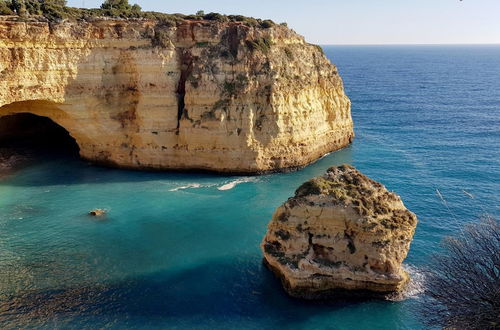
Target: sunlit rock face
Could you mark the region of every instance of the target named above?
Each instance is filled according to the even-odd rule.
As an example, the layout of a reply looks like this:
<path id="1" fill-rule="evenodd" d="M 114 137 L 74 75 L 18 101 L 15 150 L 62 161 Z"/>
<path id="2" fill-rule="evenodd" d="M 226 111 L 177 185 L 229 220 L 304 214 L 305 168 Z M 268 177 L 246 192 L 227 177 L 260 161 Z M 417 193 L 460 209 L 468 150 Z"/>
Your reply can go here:
<path id="1" fill-rule="evenodd" d="M 265 264 L 280 278 L 285 289 L 291 296 L 309 299 L 336 297 L 340 295 L 355 296 L 381 296 L 402 290 L 410 278 L 401 266 L 408 252 L 417 222 L 416 216 L 405 208 L 399 196 L 388 191 L 383 185 L 368 178 L 351 166 L 331 167 L 324 176 L 312 179 L 298 188 L 295 195 L 277 209 L 268 227 L 267 233 L 262 243 Z"/>
<path id="2" fill-rule="evenodd" d="M 256 173 L 301 167 L 330 152 L 348 145 L 353 140 L 353 127 L 350 111 L 350 101 L 344 93 L 342 82 L 335 67 L 326 58 L 318 47 L 306 43 L 303 38 L 284 26 L 265 28 L 250 27 L 236 22 L 228 23 L 186 20 L 173 27 L 161 26 L 156 21 L 103 19 L 90 22 L 63 22 L 58 24 L 23 20 L 4 16 L 0 20 L 0 116 L 25 112 L 48 117 L 67 130 L 78 143 L 81 157 L 92 161 L 133 168 L 176 169 L 196 169 L 226 172 Z"/>

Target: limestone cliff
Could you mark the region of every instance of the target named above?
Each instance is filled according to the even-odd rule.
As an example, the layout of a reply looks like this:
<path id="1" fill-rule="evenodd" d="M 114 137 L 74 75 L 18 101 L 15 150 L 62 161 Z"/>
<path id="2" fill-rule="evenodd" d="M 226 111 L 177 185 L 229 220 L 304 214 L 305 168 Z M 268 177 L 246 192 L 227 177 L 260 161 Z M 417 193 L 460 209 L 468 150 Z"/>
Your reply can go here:
<path id="1" fill-rule="evenodd" d="M 281 279 L 286 291 L 292 296 L 310 299 L 331 297 L 341 293 L 351 295 L 361 294 L 380 295 L 401 290 L 408 280 L 408 276 L 401 266 L 402 262 L 407 255 L 417 222 L 416 216 L 406 209 L 399 197 L 393 193 L 388 192 L 384 186 L 368 178 L 349 165 L 330 168 L 324 176 L 312 179 L 297 189 L 296 194 L 276 210 L 262 244 L 265 262 Z"/>
<path id="2" fill-rule="evenodd" d="M 184 20 L 173 26 L 163 26 L 156 20 L 129 20 L 97 19 L 90 21 L 51 23 L 13 17 L 0 17 L 0 116 L 22 112 L 48 117 L 66 129 L 78 143 L 82 157 L 92 161 L 133 168 L 178 169 L 198 169 L 228 172 L 254 173 L 299 167 L 308 164 L 324 154 L 346 146 L 353 139 L 353 127 L 350 112 L 350 102 L 344 93 L 342 82 L 335 67 L 326 58 L 319 47 L 306 43 L 304 39 L 286 27 L 277 25 L 269 28 L 252 27 L 236 22 L 217 22 Z"/>

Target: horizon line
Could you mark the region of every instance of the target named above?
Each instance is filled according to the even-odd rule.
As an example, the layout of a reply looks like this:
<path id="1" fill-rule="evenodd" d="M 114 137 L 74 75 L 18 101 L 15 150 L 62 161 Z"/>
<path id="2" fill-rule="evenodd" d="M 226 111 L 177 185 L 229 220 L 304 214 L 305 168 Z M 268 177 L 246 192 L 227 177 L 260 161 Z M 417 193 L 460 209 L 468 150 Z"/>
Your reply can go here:
<path id="1" fill-rule="evenodd" d="M 493 43 L 352 43 L 354 44 L 346 43 L 318 43 L 318 45 L 323 46 L 500 46 L 500 42 L 495 42 Z"/>

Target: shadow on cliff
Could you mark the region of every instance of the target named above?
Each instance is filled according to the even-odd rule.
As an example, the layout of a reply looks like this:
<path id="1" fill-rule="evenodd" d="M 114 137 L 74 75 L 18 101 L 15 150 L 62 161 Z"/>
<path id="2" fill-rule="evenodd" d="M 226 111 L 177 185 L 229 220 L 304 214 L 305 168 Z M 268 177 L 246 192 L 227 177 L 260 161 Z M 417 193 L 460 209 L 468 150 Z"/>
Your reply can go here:
<path id="1" fill-rule="evenodd" d="M 72 318 L 72 326 L 78 326 L 75 321 L 84 323 L 95 321 L 96 315 L 100 319 L 124 321 L 130 325 L 139 324 L 146 327 L 145 320 L 156 323 L 178 321 L 182 323 L 196 320 L 238 322 L 257 322 L 261 319 L 271 319 L 281 327 L 286 327 L 319 315 L 355 305 L 362 305 L 364 302 L 340 300 L 336 302 L 310 302 L 292 299 L 285 294 L 278 280 L 255 258 L 242 256 L 238 262 L 238 257 L 225 260 L 218 260 L 172 274 L 166 271 L 127 280 L 117 283 L 52 290 L 30 292 L 22 295 L 0 299 L 0 325 L 18 324 L 22 321 L 30 323 L 47 322 L 57 319 Z"/>

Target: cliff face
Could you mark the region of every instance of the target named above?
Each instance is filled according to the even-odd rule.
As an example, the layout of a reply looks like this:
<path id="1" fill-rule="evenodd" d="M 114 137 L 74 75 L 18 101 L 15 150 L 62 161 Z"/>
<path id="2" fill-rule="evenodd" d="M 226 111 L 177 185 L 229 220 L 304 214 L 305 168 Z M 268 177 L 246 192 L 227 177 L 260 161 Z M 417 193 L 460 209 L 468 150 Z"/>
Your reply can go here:
<path id="1" fill-rule="evenodd" d="M 408 276 L 401 265 L 408 252 L 417 222 L 416 216 L 405 208 L 400 198 L 393 193 L 388 192 L 384 186 L 368 178 L 350 166 L 331 167 L 324 176 L 310 180 L 297 189 L 296 194 L 276 210 L 262 244 L 265 262 L 281 279 L 286 291 L 292 296 L 310 299 L 319 298 L 327 298 L 340 294 L 357 295 L 383 295 L 387 293 L 401 290 L 408 281 Z"/>
<path id="2" fill-rule="evenodd" d="M 174 27 L 160 26 L 158 22 L 145 20 L 98 20 L 91 22 L 65 22 L 53 25 L 35 21 L 23 22 L 11 17 L 0 17 L 0 116 L 22 112 L 48 117 L 66 129 L 76 139 L 83 159 L 134 168 L 183 169 L 201 169 L 225 172 L 255 173 L 303 166 L 325 154 L 343 147 L 351 142 L 353 134 L 349 100 L 344 93 L 341 78 L 320 50 L 286 27 L 254 28 L 242 24 L 186 20 Z"/>

